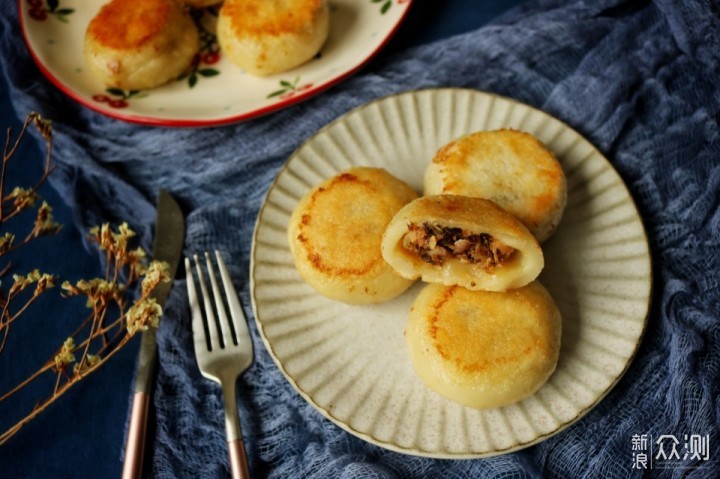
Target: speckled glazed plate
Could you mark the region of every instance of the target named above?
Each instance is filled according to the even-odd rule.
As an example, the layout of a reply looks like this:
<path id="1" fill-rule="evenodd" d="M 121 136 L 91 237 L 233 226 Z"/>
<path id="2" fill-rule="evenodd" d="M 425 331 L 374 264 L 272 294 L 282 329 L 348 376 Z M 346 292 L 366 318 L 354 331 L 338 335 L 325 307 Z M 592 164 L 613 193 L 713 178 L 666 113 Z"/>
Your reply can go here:
<path id="1" fill-rule="evenodd" d="M 87 26 L 106 0 L 18 0 L 21 26 L 29 50 L 42 72 L 60 89 L 74 99 L 92 109 L 112 117 L 135 123 L 168 126 L 211 126 L 244 120 L 284 108 L 310 97 L 346 78 L 360 68 L 385 45 L 407 13 L 412 0 L 330 0 L 330 30 L 328 39 L 317 58 L 291 71 L 266 78 L 253 77 L 224 59 L 214 36 L 217 7 L 192 12 L 201 31 L 201 51 L 187 75 L 159 88 L 142 91 L 107 89 L 86 67 L 83 56 L 83 40 Z"/>
<path id="2" fill-rule="evenodd" d="M 353 434 L 379 446 L 408 454 L 444 458 L 475 458 L 509 452 L 536 443 L 564 429 L 587 413 L 612 389 L 634 358 L 645 327 L 651 291 L 651 266 L 646 236 L 632 197 L 611 164 L 583 137 L 551 116 L 507 98 L 465 89 L 431 89 L 404 93 L 378 100 L 356 109 L 321 130 L 293 154 L 272 184 L 256 223 L 251 264 L 253 309 L 264 343 L 280 369 L 302 397 L 333 422 Z M 478 411 L 447 400 L 425 387 L 413 371 L 403 336 L 409 309 L 421 286 L 417 284 L 393 301 L 371 306 L 351 306 L 325 299 L 304 283 L 294 267 L 285 232 L 293 208 L 309 189 L 332 175 L 355 165 L 382 167 L 421 191 L 424 169 L 439 147 L 464 133 L 508 127 L 532 133 L 556 153 L 567 175 L 569 191 L 567 208 L 556 234 L 543 245 L 546 267 L 539 278 L 554 297 L 563 317 L 562 347 L 557 370 L 534 396 L 508 407 Z"/>

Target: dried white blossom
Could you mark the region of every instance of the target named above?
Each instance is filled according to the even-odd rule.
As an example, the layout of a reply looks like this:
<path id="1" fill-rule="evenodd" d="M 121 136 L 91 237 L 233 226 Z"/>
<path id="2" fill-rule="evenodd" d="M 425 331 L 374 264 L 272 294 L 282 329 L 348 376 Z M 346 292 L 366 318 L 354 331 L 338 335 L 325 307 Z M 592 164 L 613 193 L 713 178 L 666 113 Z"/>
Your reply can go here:
<path id="1" fill-rule="evenodd" d="M 0 254 L 3 254 L 10 250 L 13 246 L 15 238 L 14 234 L 7 232 L 0 238 Z"/>
<path id="2" fill-rule="evenodd" d="M 57 370 L 65 370 L 71 364 L 75 361 L 74 351 L 75 347 L 75 343 L 72 337 L 68 337 L 65 341 L 62 346 L 60 352 L 54 357 L 55 366 Z"/>
<path id="3" fill-rule="evenodd" d="M 169 282 L 171 279 L 169 275 L 169 267 L 168 263 L 160 261 L 152 261 L 144 272 L 144 276 L 142 282 L 142 289 L 143 295 L 146 295 L 161 282 Z"/>
<path id="4" fill-rule="evenodd" d="M 133 334 L 138 331 L 144 331 L 151 327 L 158 327 L 162 313 L 162 308 L 154 298 L 150 297 L 135 302 L 127 312 L 126 317 L 126 326 L 128 333 Z"/>

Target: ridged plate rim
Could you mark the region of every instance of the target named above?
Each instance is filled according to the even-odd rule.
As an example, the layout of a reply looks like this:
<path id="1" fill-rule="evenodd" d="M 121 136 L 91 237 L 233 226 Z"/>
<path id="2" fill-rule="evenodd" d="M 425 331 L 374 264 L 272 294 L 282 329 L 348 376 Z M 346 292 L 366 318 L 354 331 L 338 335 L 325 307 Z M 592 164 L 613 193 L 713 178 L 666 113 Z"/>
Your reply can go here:
<path id="1" fill-rule="evenodd" d="M 626 371 L 636 354 L 646 327 L 652 287 L 651 259 L 645 230 L 630 192 L 608 160 L 582 136 L 567 125 L 542 111 L 506 97 L 465 88 L 431 88 L 404 92 L 372 101 L 351 111 L 322 128 L 291 155 L 271 185 L 258 215 L 253 236 L 250 267 L 252 308 L 261 337 L 271 357 L 295 390 L 320 413 L 345 430 L 373 444 L 401 453 L 437 458 L 464 459 L 485 457 L 511 452 L 537 443 L 563 430 L 581 419 L 609 393 Z M 422 402 L 442 409 L 433 427 L 421 415 L 416 426 L 417 436 L 411 441 L 378 437 L 378 430 L 364 430 L 351 424 L 353 417 L 344 419 L 334 412 L 337 407 L 302 385 L 288 367 L 293 359 L 281 351 L 279 336 L 268 333 L 273 321 L 268 312 L 272 302 L 260 297 L 269 291 L 260 276 L 268 272 L 294 270 L 283 228 L 271 215 L 289 218 L 290 208 L 282 208 L 277 198 L 292 204 L 321 179 L 352 166 L 384 166 L 419 190 L 422 185 L 415 170 L 409 179 L 390 158 L 374 158 L 376 164 L 368 165 L 354 157 L 344 158 L 350 165 L 326 157 L 311 166 L 302 155 L 318 158 L 318 149 L 336 148 L 334 134 L 359 135 L 358 126 L 367 136 L 365 145 L 393 138 L 410 143 L 427 141 L 412 137 L 410 123 L 432 136 L 432 128 L 442 129 L 447 122 L 467 125 L 436 135 L 429 145 L 404 145 L 405 152 L 412 156 L 415 149 L 425 149 L 425 156 L 409 160 L 422 171 L 436 149 L 452 138 L 476 130 L 474 120 L 460 117 L 469 114 L 474 107 L 485 117 L 481 124 L 487 128 L 511 127 L 534 133 L 550 147 L 557 142 L 569 145 L 557 155 L 568 175 L 568 208 L 555 236 L 543 245 L 546 255 L 546 268 L 540 280 L 550 289 L 567 280 L 565 270 L 552 268 L 552 257 L 562 258 L 565 236 L 573 234 L 573 241 L 601 242 L 605 249 L 591 248 L 588 254 L 579 248 L 579 256 L 589 256 L 587 263 L 598 263 L 601 290 L 588 292 L 592 300 L 580 306 L 569 304 L 586 293 L 578 293 L 569 300 L 562 292 L 563 312 L 577 306 L 578 314 L 595 315 L 571 324 L 564 317 L 563 336 L 564 342 L 558 369 L 545 387 L 521 403 L 494 410 L 477 411 L 454 404 L 427 390 L 414 391 L 427 396 Z M 630 327 L 631 331 L 616 336 L 624 350 L 619 354 L 587 339 L 571 338 L 589 328 L 605 340 L 610 332 L 591 320 L 602 316 L 614 326 Z M 618 321 L 613 311 L 601 298 L 614 298 L 621 303 L 626 292 L 621 284 L 619 291 L 611 284 L 617 277 L 639 290 L 632 299 L 632 311 Z M 599 390 L 569 388 L 570 392 L 560 391 L 558 384 L 574 386 L 582 382 L 583 368 L 590 368 L 593 374 L 605 375 L 606 384 Z M 624 214 L 622 218 L 609 217 L 615 222 L 604 226 L 606 210 L 590 217 L 601 219 L 587 226 L 586 213 L 596 206 L 598 197 L 609 198 L 608 214 Z M 383 123 L 389 118 L 418 115 L 424 118 L 401 118 L 404 126 L 400 132 L 382 131 L 380 126 L 366 123 L 380 112 Z M 417 443 L 436 435 L 439 431 L 445 434 L 445 444 L 462 442 L 464 447 L 422 447 Z M 305 288 L 298 274 L 295 279 L 290 272 L 284 302 L 292 301 L 297 288 Z M 513 436 L 501 444 L 493 444 L 496 424 L 507 426 Z M 465 438 L 448 432 L 449 416 L 459 416 Z M 632 246 L 630 259 L 603 257 L 628 243 Z M 561 403 L 573 402 L 564 394 L 587 395 L 570 410 L 571 417 L 556 417 L 567 414 Z M 624 276 L 606 265 L 618 259 L 625 268 L 629 263 L 634 269 Z M 314 293 L 316 301 L 331 309 L 347 312 L 346 305 L 335 304 Z M 271 248 L 260 236 L 269 235 L 282 235 Z M 291 192 L 279 184 L 285 181 L 299 183 L 299 190 Z M 479 435 L 468 431 L 468 423 L 486 427 Z M 517 436 L 525 420 L 532 430 L 522 438 Z M 588 364 L 581 352 L 599 360 L 597 365 Z M 574 176 L 595 175 L 583 182 L 572 182 Z M 398 105 L 404 102 L 415 111 L 401 112 Z M 379 312 L 389 304 L 367 307 L 369 311 Z M 590 285 L 588 278 L 580 277 L 577 284 L 582 287 Z M 543 429 L 537 424 L 554 419 L 556 423 Z M 554 140 L 547 141 L 546 128 L 553 128 Z M 631 235 L 629 239 L 615 241 L 613 234 Z M 550 412 L 548 416 L 532 416 L 528 411 Z M 305 178 L 296 168 L 301 165 L 308 167 Z M 417 294 L 413 288 L 402 297 L 407 307 L 408 295 Z M 432 105 L 431 118 L 422 105 Z M 582 236 L 590 225 L 598 230 Z M 609 363 L 602 355 L 619 357 Z M 575 273 L 586 274 L 583 263 Z M 369 399 L 373 391 L 360 391 Z M 571 265 L 566 258 L 556 264 Z M 349 365 L 353 362 L 346 358 L 342 364 Z M 418 378 L 406 377 L 411 383 Z M 327 321 L 340 321 L 336 316 Z"/>

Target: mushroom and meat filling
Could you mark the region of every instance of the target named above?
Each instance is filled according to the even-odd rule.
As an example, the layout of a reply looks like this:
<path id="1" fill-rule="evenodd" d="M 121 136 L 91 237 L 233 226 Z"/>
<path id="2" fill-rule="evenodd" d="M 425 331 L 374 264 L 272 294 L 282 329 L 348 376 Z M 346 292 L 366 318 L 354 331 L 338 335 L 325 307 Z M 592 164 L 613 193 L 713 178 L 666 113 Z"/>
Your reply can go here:
<path id="1" fill-rule="evenodd" d="M 444 226 L 425 222 L 421 224 L 408 223 L 408 231 L 403 238 L 403 247 L 407 250 L 416 254 L 424 261 L 431 264 L 439 265 L 450 259 L 456 259 L 460 261 L 475 264 L 486 269 L 491 269 L 503 263 L 509 259 L 515 250 L 501 241 L 486 233 L 475 234 L 461 228 Z"/>

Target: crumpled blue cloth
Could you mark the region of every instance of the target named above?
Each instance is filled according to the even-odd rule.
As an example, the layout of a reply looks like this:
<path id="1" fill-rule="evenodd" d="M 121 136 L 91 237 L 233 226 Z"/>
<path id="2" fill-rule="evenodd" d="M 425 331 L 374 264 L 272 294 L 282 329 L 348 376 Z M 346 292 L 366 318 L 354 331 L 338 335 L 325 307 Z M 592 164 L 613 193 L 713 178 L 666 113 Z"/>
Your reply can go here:
<path id="1" fill-rule="evenodd" d="M 266 117 L 234 125 L 207 129 L 172 129 L 141 127 L 106 118 L 74 103 L 49 84 L 24 73 L 33 67 L 18 38 L 2 37 L 3 64 L 17 112 L 36 110 L 54 120 L 56 172 L 51 183 L 74 208 L 78 224 L 83 228 L 106 221 L 129 220 L 146 247 L 150 247 L 156 191 L 163 186 L 179 198 L 187 215 L 186 253 L 215 249 L 224 250 L 247 311 L 256 351 L 255 364 L 238 382 L 241 416 L 251 468 L 258 477 L 338 477 L 342 478 L 479 477 L 644 477 L 633 465 L 633 436 L 707 435 L 709 460 L 693 459 L 680 467 L 652 471 L 650 477 L 720 478 L 719 396 L 720 382 L 720 128 L 720 18 L 717 4 L 710 1 L 543 0 L 528 3 L 479 30 L 400 53 L 368 67 L 350 80 L 304 103 Z M 249 249 L 254 222 L 267 188 L 285 160 L 309 135 L 350 109 L 382 96 L 419 87 L 471 87 L 508 96 L 539 108 L 571 125 L 600 149 L 620 173 L 634 197 L 648 233 L 654 268 L 653 297 L 647 329 L 637 356 L 619 383 L 601 403 L 570 428 L 526 450 L 489 459 L 454 461 L 412 457 L 384 450 L 354 437 L 325 419 L 292 390 L 265 350 L 252 319 L 248 290 Z M 176 320 L 164 322 L 159 332 L 160 364 L 154 401 L 159 415 L 152 460 L 154 478 L 223 477 L 228 474 L 220 389 L 199 377 L 193 356 L 185 284 L 179 281 L 165 309 Z"/>

